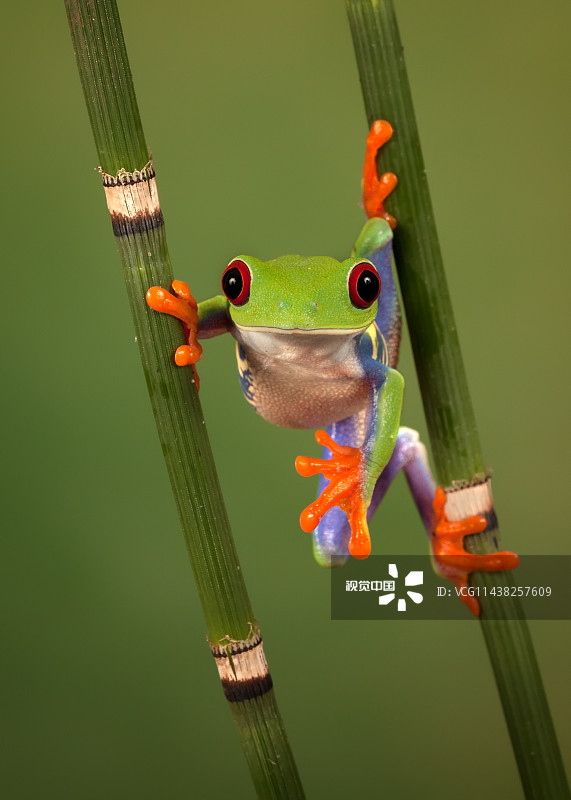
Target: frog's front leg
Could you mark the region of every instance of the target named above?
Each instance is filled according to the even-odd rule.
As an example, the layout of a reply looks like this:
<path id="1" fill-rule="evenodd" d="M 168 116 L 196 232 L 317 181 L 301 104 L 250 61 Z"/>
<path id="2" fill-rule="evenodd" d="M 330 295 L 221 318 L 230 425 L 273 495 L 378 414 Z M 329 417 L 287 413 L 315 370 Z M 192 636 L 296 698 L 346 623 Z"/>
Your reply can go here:
<path id="1" fill-rule="evenodd" d="M 150 287 L 146 294 L 147 304 L 154 310 L 160 313 L 165 313 L 175 317 L 182 322 L 188 344 L 179 346 L 175 353 L 175 363 L 179 366 L 192 365 L 198 389 L 199 381 L 195 366 L 202 356 L 202 348 L 196 339 L 201 338 L 209 338 L 228 331 L 227 302 L 223 296 L 217 296 L 198 304 L 192 295 L 186 282 L 175 280 L 172 284 L 172 292 L 157 286 Z"/>
<path id="2" fill-rule="evenodd" d="M 194 365 L 202 357 L 202 346 L 196 341 L 198 326 L 198 305 L 187 284 L 181 281 L 173 281 L 172 288 L 174 294 L 158 286 L 150 287 L 146 295 L 147 304 L 155 311 L 168 314 L 177 318 L 183 322 L 186 338 L 189 344 L 178 347 L 175 354 L 175 361 L 178 366 Z"/>
<path id="3" fill-rule="evenodd" d="M 329 459 L 316 459 L 301 457 L 296 458 L 296 469 L 304 477 L 320 473 L 329 483 L 314 502 L 301 513 L 300 522 L 302 529 L 307 532 L 315 531 L 326 513 L 336 506 L 345 511 L 351 532 L 347 547 L 350 554 L 357 558 L 365 558 L 370 554 L 371 546 L 367 520 L 367 509 L 371 501 L 378 478 L 389 461 L 396 442 L 400 418 L 404 382 L 400 373 L 367 357 L 363 363 L 370 389 L 365 438 L 362 447 L 340 444 L 332 440 L 326 431 L 318 431 L 316 435 L 317 442 L 327 447 L 333 456 Z"/>

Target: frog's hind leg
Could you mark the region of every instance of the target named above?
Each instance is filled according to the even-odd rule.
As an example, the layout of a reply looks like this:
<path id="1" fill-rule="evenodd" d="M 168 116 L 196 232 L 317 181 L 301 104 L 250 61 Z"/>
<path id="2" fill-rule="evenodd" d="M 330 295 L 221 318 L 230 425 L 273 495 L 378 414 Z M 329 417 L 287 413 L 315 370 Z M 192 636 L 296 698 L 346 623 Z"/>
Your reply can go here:
<path id="1" fill-rule="evenodd" d="M 403 470 L 421 518 L 428 534 L 433 530 L 435 516 L 433 507 L 436 485 L 429 466 L 425 444 L 421 443 L 418 431 L 405 427 L 400 427 L 398 433 L 397 440 L 393 454 L 387 466 L 377 481 L 368 510 L 367 517 L 371 519 L 396 475 Z"/>

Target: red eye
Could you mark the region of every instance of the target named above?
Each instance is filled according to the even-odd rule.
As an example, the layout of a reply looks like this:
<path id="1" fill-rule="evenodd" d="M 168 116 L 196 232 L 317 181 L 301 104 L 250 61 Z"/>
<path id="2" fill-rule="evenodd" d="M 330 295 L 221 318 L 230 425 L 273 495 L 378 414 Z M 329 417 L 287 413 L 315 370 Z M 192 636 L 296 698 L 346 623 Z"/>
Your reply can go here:
<path id="1" fill-rule="evenodd" d="M 349 275 L 348 282 L 349 293 L 352 304 L 358 308 L 367 308 L 371 306 L 378 297 L 381 289 L 381 279 L 375 267 L 369 262 L 360 262 L 353 267 Z"/>
<path id="2" fill-rule="evenodd" d="M 223 292 L 233 305 L 239 306 L 244 304 L 248 301 L 250 292 L 251 276 L 250 270 L 244 261 L 235 258 L 228 266 L 224 272 L 221 280 Z"/>

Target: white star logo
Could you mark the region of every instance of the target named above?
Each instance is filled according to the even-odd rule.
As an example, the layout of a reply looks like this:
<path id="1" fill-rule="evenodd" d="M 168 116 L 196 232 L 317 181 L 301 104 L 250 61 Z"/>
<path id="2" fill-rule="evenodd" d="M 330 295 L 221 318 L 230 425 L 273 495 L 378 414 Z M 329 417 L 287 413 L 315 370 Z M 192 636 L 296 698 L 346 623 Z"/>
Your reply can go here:
<path id="1" fill-rule="evenodd" d="M 404 583 L 405 587 L 412 586 L 418 586 L 423 584 L 423 570 L 412 570 L 405 576 Z M 379 605 L 387 605 L 395 599 L 396 593 L 390 592 L 379 596 Z M 417 605 L 423 602 L 423 597 L 420 592 L 407 590 L 406 595 Z M 388 564 L 388 573 L 393 579 L 398 579 L 398 570 L 396 564 Z M 397 605 L 397 610 L 400 612 L 406 611 L 406 598 L 398 598 Z"/>

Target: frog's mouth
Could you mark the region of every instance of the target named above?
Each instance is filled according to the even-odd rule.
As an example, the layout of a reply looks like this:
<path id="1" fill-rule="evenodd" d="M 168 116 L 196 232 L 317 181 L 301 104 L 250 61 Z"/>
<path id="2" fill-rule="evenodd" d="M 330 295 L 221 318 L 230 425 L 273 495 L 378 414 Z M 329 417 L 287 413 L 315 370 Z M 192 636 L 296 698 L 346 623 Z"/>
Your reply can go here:
<path id="1" fill-rule="evenodd" d="M 248 333 L 254 333 L 300 335 L 328 335 L 351 336 L 359 335 L 367 329 L 368 325 L 363 326 L 356 328 L 283 328 L 267 326 L 245 326 L 234 323 L 235 327 L 241 332 Z"/>
<path id="2" fill-rule="evenodd" d="M 258 326 L 237 326 L 233 332 L 234 337 L 244 350 L 249 361 L 261 358 L 266 370 L 273 361 L 283 369 L 285 365 L 293 365 L 296 371 L 309 372 L 317 370 L 323 373 L 337 368 L 339 364 L 354 363 L 358 340 L 363 332 L 363 328 L 336 329 L 324 328 L 309 329 L 301 328 L 278 328 Z"/>

